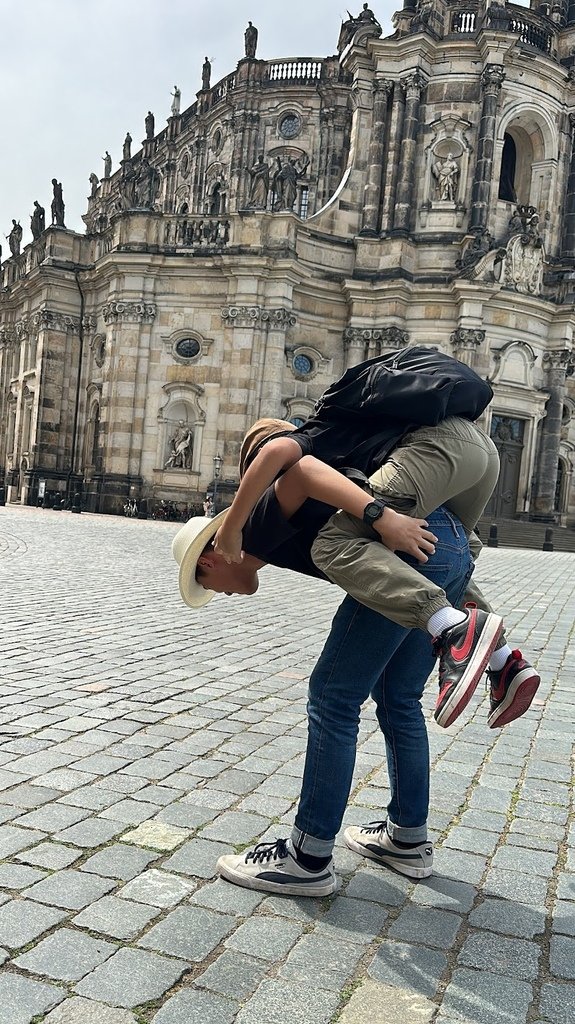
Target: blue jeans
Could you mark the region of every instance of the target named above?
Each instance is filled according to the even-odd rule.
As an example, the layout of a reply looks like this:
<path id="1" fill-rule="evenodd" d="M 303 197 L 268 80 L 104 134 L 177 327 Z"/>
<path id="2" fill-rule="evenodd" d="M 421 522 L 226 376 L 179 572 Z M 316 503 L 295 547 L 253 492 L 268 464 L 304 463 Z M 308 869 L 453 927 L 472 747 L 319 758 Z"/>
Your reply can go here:
<path id="1" fill-rule="evenodd" d="M 327 642 L 310 678 L 308 705 L 308 739 L 302 787 L 292 840 L 304 852 L 321 858 L 330 855 L 347 805 L 354 768 L 361 706 L 370 694 L 375 702 L 377 719 L 385 740 L 391 795 L 387 810 L 388 829 L 392 838 L 415 843 L 426 841 L 429 794 L 429 750 L 426 726 L 420 700 L 434 661 L 430 635 L 418 629 L 406 629 L 347 596 L 336 613 Z M 452 605 L 456 605 L 465 592 L 473 566 L 463 525 L 442 507 L 426 518 L 438 540 L 435 554 L 423 566 L 405 556 L 421 573 L 445 590 Z"/>

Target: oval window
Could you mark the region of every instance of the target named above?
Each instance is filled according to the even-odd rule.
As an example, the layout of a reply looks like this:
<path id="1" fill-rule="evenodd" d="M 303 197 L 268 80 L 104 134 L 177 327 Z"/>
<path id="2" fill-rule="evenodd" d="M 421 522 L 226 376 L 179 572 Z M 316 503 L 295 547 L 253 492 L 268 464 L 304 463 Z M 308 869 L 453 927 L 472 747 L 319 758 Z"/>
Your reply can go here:
<path id="1" fill-rule="evenodd" d="M 307 355 L 300 353 L 295 356 L 293 360 L 293 368 L 295 372 L 301 375 L 309 375 L 313 369 L 313 364 L 311 359 Z"/>
<path id="2" fill-rule="evenodd" d="M 175 350 L 178 355 L 183 358 L 190 359 L 196 356 L 200 351 L 200 344 L 196 339 L 190 338 L 185 338 L 178 341 L 175 347 Z"/>

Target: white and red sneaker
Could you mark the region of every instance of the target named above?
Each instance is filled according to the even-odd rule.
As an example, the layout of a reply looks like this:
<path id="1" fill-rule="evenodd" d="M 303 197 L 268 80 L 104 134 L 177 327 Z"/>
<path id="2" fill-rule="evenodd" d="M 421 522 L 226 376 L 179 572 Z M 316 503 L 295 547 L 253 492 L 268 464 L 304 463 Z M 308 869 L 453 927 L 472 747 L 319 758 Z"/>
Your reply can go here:
<path id="1" fill-rule="evenodd" d="M 439 656 L 439 692 L 434 713 L 435 720 L 441 727 L 448 727 L 454 722 L 468 704 L 475 690 L 502 631 L 503 621 L 500 616 L 480 610 L 474 605 L 468 604 L 466 608 L 466 619 L 444 631 L 433 643 L 435 653 Z"/>
<path id="2" fill-rule="evenodd" d="M 487 674 L 490 684 L 490 711 L 487 722 L 490 728 L 502 727 L 524 714 L 530 706 L 540 684 L 540 676 L 530 664 L 523 657 L 520 650 L 513 650 L 502 669 L 498 671 L 488 670 Z"/>

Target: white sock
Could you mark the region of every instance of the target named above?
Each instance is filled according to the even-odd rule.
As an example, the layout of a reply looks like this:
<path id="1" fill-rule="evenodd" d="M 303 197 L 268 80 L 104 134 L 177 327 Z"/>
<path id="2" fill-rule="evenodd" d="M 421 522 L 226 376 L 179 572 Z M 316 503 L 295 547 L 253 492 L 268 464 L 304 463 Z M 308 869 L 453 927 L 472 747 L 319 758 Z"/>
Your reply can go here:
<path id="1" fill-rule="evenodd" d="M 490 669 L 496 671 L 500 671 L 504 666 L 508 659 L 512 654 L 511 648 L 506 644 L 494 651 L 490 657 L 489 664 Z"/>
<path id="2" fill-rule="evenodd" d="M 438 636 L 447 629 L 464 621 L 467 617 L 467 613 L 454 608 L 451 606 L 447 606 L 432 614 L 427 623 L 426 627 L 428 631 L 433 637 Z"/>

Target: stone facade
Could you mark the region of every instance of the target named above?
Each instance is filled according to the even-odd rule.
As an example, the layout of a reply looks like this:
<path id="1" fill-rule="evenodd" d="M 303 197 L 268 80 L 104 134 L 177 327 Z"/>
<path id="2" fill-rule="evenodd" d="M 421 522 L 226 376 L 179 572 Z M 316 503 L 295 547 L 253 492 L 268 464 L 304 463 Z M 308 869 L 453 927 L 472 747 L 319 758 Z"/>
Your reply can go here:
<path id="1" fill-rule="evenodd" d="M 155 136 L 148 116 L 142 148 L 132 157 L 128 138 L 119 170 L 98 182 L 92 175 L 84 235 L 54 224 L 4 264 L 0 297 L 0 467 L 10 500 L 36 501 L 40 481 L 59 492 L 82 489 L 89 508 L 117 512 L 128 496 L 199 503 L 213 486 L 214 457 L 224 459 L 218 489 L 221 505 L 235 489 L 240 441 L 249 424 L 261 414 L 303 420 L 327 384 L 349 365 L 408 343 L 434 344 L 464 360 L 493 382 L 495 398 L 483 421 L 500 448 L 503 474 L 488 511 L 494 515 L 532 515 L 565 523 L 575 520 L 575 421 L 574 352 L 575 233 L 575 16 L 565 2 L 533 8 L 424 0 L 407 3 L 394 19 L 395 34 L 385 39 L 369 8 L 342 26 L 336 57 L 263 61 L 251 56 L 180 114 L 176 101 L 166 126 Z M 170 458 L 183 429 L 193 438 L 182 457 Z"/>

